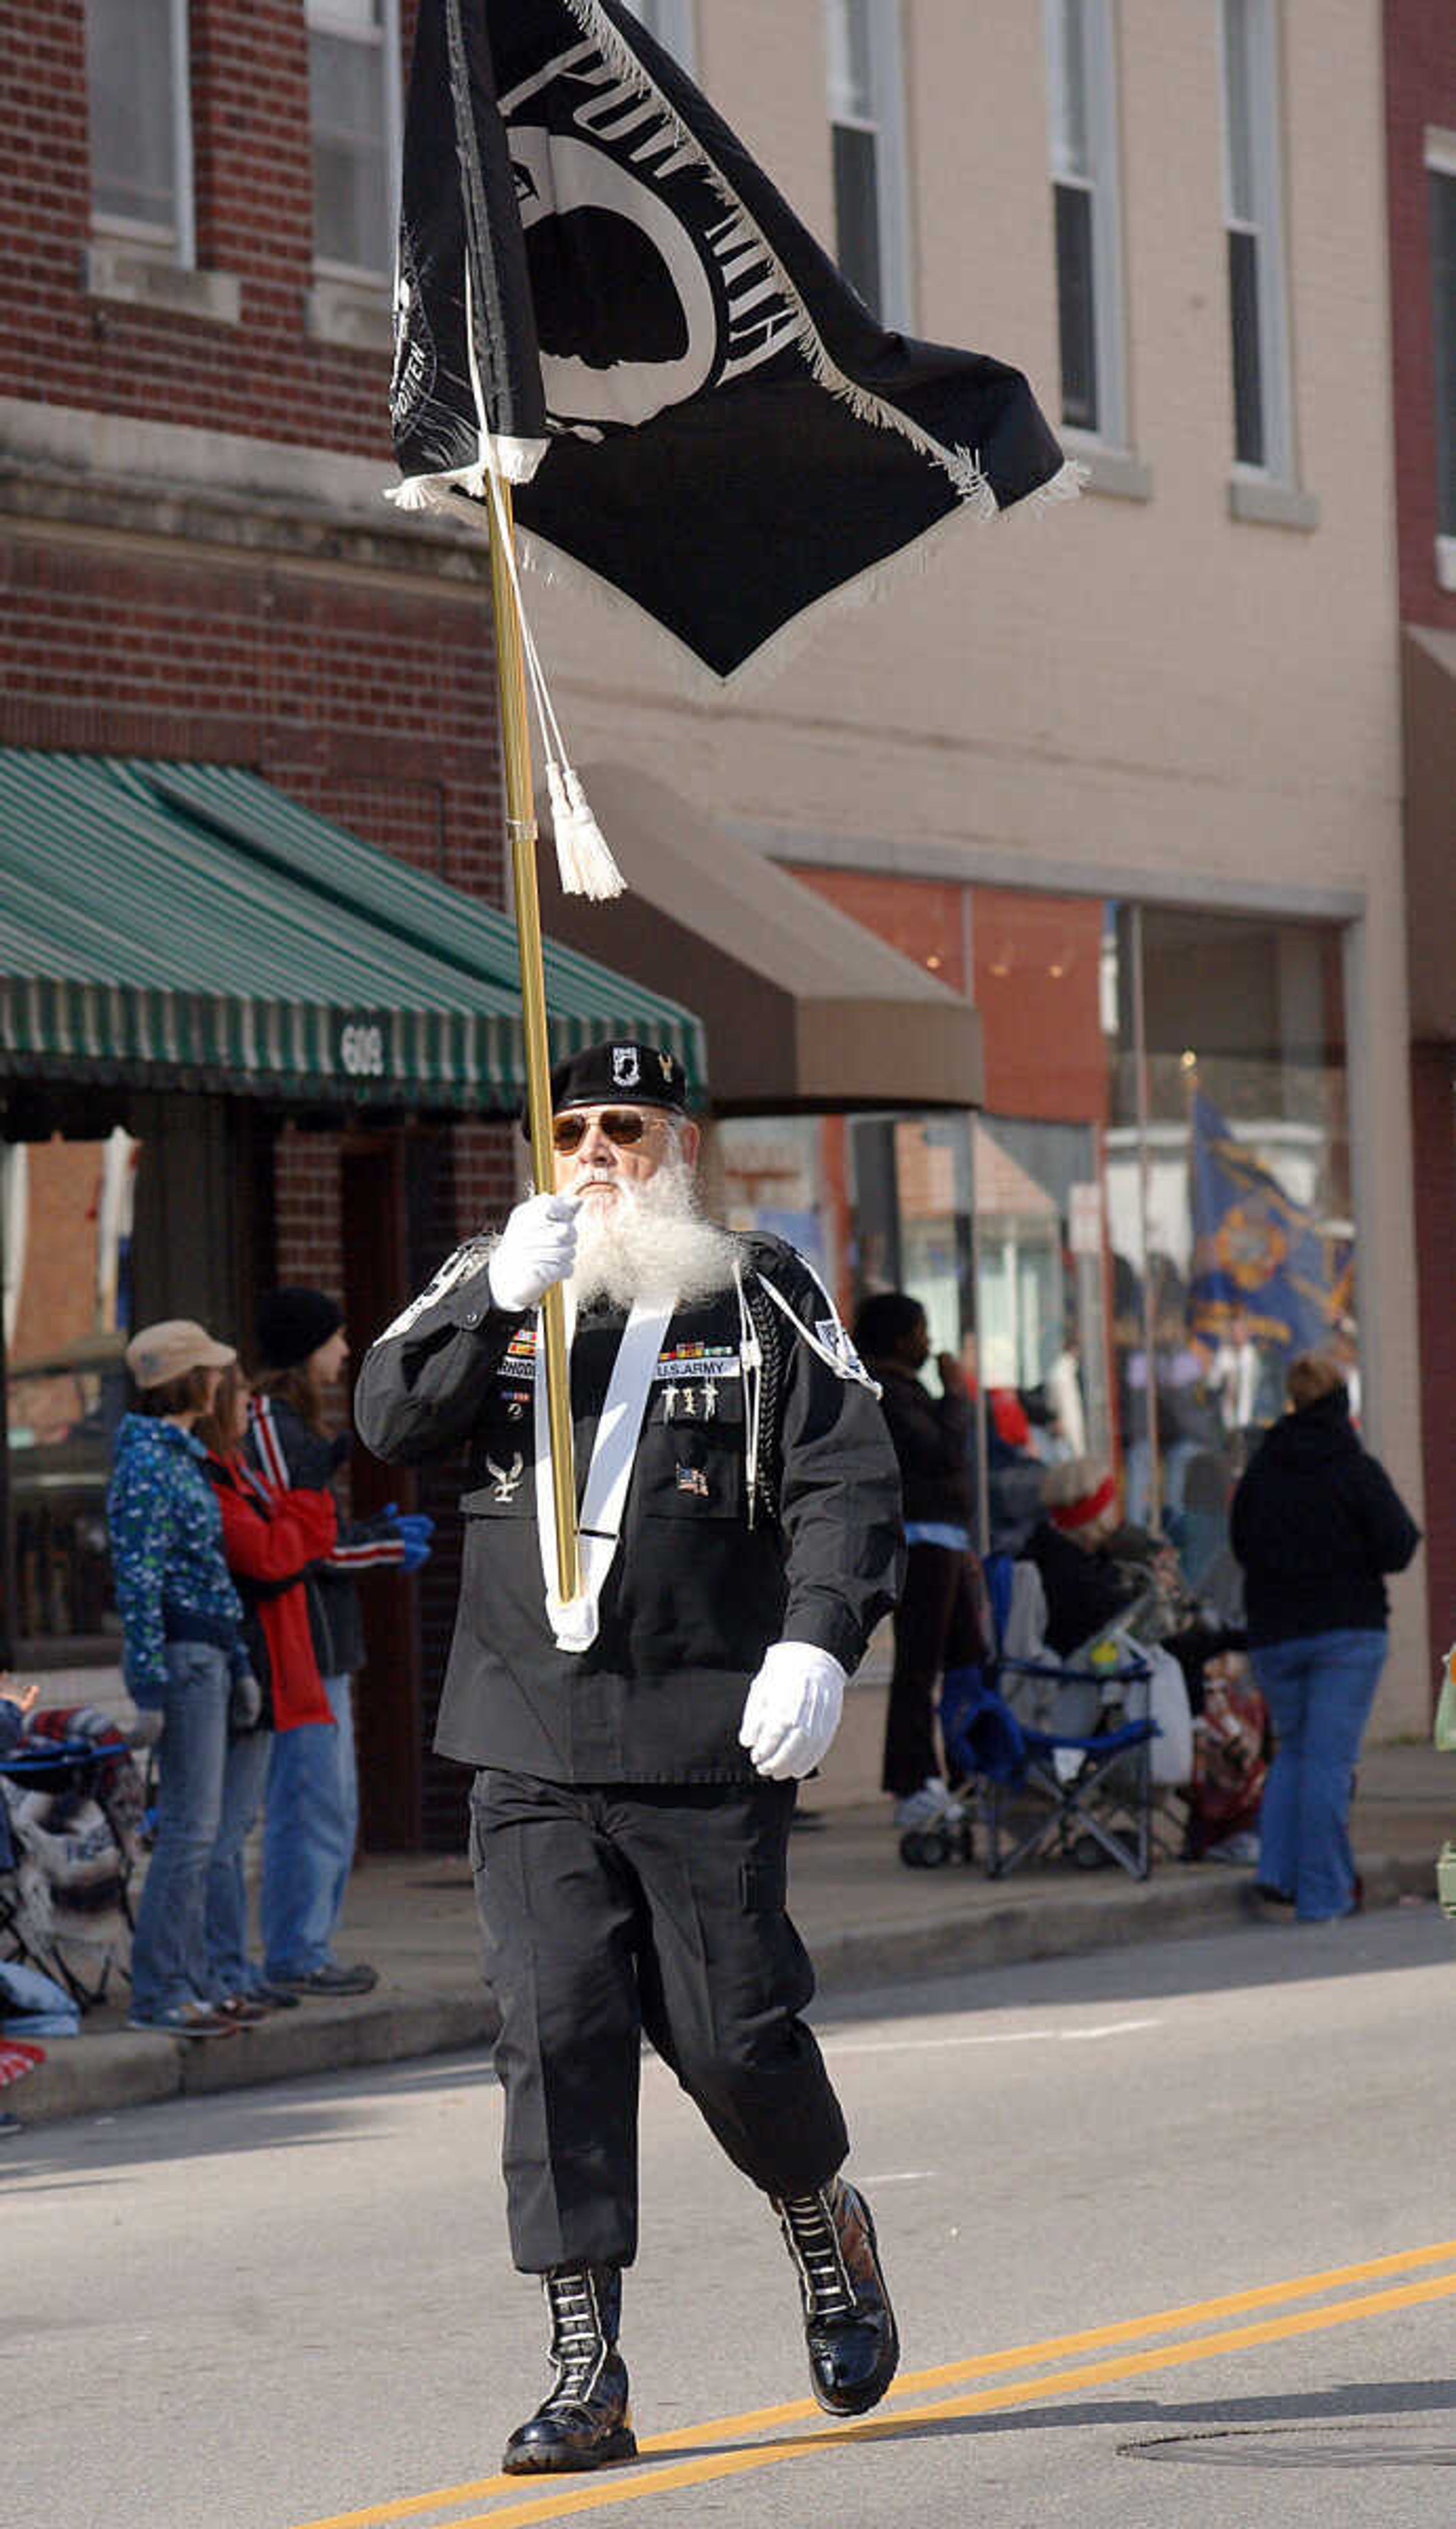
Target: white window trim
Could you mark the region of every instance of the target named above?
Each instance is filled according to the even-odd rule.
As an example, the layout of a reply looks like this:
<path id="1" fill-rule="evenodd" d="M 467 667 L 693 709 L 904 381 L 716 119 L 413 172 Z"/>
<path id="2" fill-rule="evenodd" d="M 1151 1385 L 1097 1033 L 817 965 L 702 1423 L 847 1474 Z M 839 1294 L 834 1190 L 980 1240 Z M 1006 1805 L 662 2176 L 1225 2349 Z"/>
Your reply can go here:
<path id="1" fill-rule="evenodd" d="M 1095 335 L 1099 389 L 1099 422 L 1095 432 L 1066 426 L 1061 433 L 1069 448 L 1131 453 L 1122 229 L 1116 31 L 1112 0 L 1086 0 L 1083 17 L 1087 34 L 1088 135 L 1093 173 L 1085 185 L 1091 195 Z M 1045 47 L 1049 66 L 1057 40 L 1057 0 L 1044 0 Z M 1078 181 L 1052 167 L 1052 185 Z"/>
<path id="2" fill-rule="evenodd" d="M 170 100 L 173 130 L 173 179 L 177 215 L 175 224 L 151 223 L 92 210 L 89 226 L 92 235 L 135 244 L 143 251 L 152 247 L 183 270 L 196 268 L 196 243 L 189 22 L 189 0 L 170 0 L 170 18 L 175 74 Z"/>
<path id="3" fill-rule="evenodd" d="M 306 29 L 362 43 L 377 40 L 382 48 L 387 195 L 397 205 L 402 182 L 404 92 L 400 0 L 379 0 L 381 25 L 371 37 L 346 11 L 329 7 L 329 0 L 305 0 L 304 14 Z M 311 268 L 319 279 L 366 286 L 393 283 L 394 247 L 390 244 L 388 265 L 377 268 L 358 266 L 314 254 Z"/>
<path id="4" fill-rule="evenodd" d="M 909 330 L 914 322 L 907 150 L 904 51 L 900 0 L 866 0 L 872 114 L 867 120 L 836 114 L 831 98 L 831 121 L 838 128 L 872 130 L 877 140 L 878 229 L 882 297 L 878 320 L 889 329 Z"/>
<path id="5" fill-rule="evenodd" d="M 1249 103 L 1252 182 L 1255 195 L 1254 228 L 1261 241 L 1259 312 L 1266 459 L 1261 466 L 1235 457 L 1230 468 L 1233 477 L 1293 487 L 1296 480 L 1294 447 L 1287 265 L 1283 201 L 1282 67 L 1275 0 L 1248 0 L 1257 71 Z M 1232 205 L 1231 132 L 1227 12 L 1220 0 L 1219 41 L 1223 115 L 1223 207 L 1225 234 L 1250 228 L 1250 223 L 1234 217 Z"/>
<path id="6" fill-rule="evenodd" d="M 1456 536 L 1447 536 L 1438 534 L 1435 539 L 1435 569 L 1437 584 L 1443 591 L 1456 592 Z"/>
<path id="7" fill-rule="evenodd" d="M 655 0 L 652 16 L 661 23 L 652 28 L 658 39 L 683 69 L 693 72 L 696 60 L 695 0 Z"/>

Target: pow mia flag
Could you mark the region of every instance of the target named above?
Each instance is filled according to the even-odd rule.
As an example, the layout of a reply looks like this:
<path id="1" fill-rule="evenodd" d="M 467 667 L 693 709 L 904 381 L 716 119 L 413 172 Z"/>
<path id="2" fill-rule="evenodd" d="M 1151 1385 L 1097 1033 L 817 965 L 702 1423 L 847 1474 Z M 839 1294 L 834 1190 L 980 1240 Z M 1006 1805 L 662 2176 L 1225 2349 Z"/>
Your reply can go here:
<path id="1" fill-rule="evenodd" d="M 482 503 L 482 432 L 495 438 L 530 558 L 538 541 L 637 605 L 720 677 L 728 678 L 795 618 L 840 592 L 964 508 L 987 517 L 1024 499 L 1074 490 L 1074 478 L 1022 374 L 987 356 L 924 344 L 883 330 L 700 92 L 618 0 L 420 0 L 406 135 L 392 407 L 404 507 Z"/>

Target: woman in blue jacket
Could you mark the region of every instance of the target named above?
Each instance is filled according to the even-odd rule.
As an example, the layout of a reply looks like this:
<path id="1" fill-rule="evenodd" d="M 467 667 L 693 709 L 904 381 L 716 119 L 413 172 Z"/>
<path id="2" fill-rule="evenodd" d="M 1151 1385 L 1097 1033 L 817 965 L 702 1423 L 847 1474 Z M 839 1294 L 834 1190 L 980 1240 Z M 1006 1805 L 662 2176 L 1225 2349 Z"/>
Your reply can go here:
<path id="1" fill-rule="evenodd" d="M 212 1406 L 220 1373 L 237 1356 L 191 1320 L 167 1320 L 140 1331 L 125 1354 L 140 1403 L 121 1424 L 107 1504 L 115 1594 L 123 1626 L 125 1682 L 136 1705 L 160 1711 L 158 1824 L 133 1940 L 131 2027 L 200 2039 L 234 2035 L 238 2021 L 210 2007 L 204 1932 L 205 1886 L 219 1822 L 232 1695 L 251 1684 L 241 1635 L 243 1609 L 223 1556 L 219 1509 L 193 1426 Z"/>

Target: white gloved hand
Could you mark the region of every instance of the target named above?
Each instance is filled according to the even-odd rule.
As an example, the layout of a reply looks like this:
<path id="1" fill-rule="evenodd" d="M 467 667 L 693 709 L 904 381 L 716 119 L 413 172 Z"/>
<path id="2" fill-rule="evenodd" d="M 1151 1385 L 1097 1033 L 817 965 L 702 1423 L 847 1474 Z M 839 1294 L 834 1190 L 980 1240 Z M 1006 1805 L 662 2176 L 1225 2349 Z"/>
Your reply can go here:
<path id="1" fill-rule="evenodd" d="M 574 1265 L 577 1240 L 576 1219 L 580 1199 L 552 1193 L 533 1197 L 513 1209 L 488 1264 L 488 1279 L 494 1304 L 506 1314 L 518 1314 L 536 1307 L 547 1290 L 569 1275 Z"/>
<path id="2" fill-rule="evenodd" d="M 758 1773 L 772 1780 L 798 1779 L 810 1773 L 827 1752 L 839 1723 L 846 1674 L 837 1659 L 814 1644 L 785 1640 L 770 1646 L 748 1692 L 738 1738 Z"/>

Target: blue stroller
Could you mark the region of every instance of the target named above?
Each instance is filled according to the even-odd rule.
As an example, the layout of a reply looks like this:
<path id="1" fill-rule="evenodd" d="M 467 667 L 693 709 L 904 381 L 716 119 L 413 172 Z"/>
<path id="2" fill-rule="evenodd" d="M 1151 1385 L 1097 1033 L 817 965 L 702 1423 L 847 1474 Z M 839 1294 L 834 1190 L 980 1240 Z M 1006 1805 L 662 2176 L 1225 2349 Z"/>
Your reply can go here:
<path id="1" fill-rule="evenodd" d="M 1090 1869 L 1110 1862 L 1141 1881 L 1152 1871 L 1152 1744 L 1159 1727 L 1146 1711 L 1151 1664 L 1115 1645 L 1095 1645 L 1083 1660 L 1009 1655 L 1004 1649 L 1012 1587 L 1012 1558 L 992 1554 L 984 1565 L 994 1652 L 989 1664 L 946 1671 L 940 1705 L 942 1735 L 951 1780 L 974 1804 L 985 1834 L 985 1874 L 996 1879 L 1031 1860 L 1053 1856 Z M 901 1840 L 901 1858 L 915 1866 L 932 1867 L 971 1854 L 965 1823 L 911 1831 Z M 1015 1804 L 1019 1833 L 1008 1829 L 1007 1811 Z"/>

